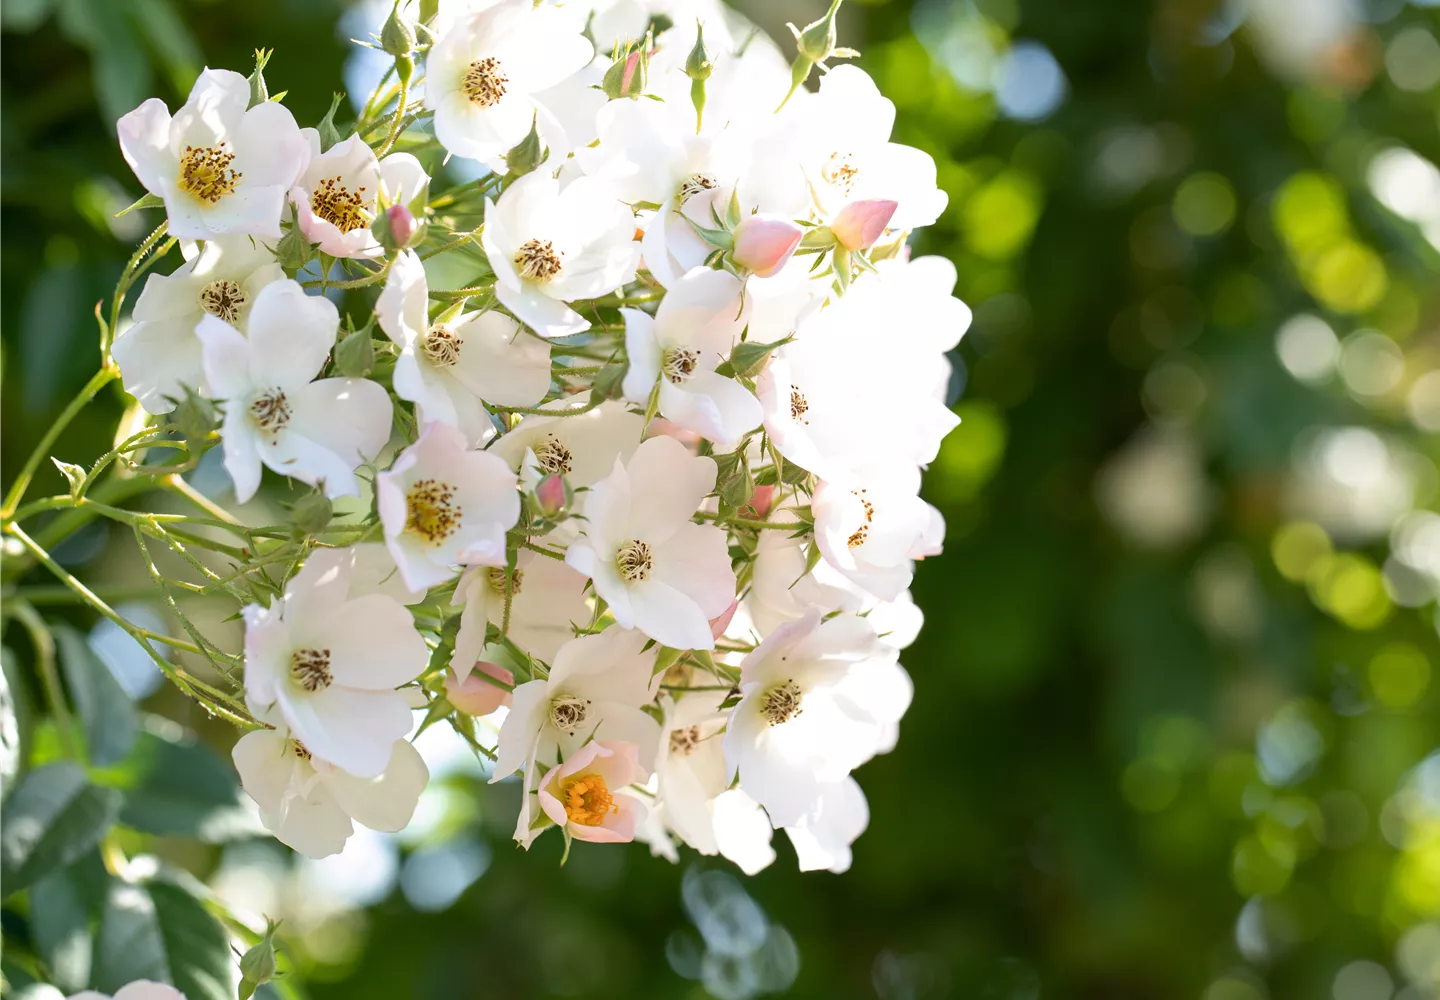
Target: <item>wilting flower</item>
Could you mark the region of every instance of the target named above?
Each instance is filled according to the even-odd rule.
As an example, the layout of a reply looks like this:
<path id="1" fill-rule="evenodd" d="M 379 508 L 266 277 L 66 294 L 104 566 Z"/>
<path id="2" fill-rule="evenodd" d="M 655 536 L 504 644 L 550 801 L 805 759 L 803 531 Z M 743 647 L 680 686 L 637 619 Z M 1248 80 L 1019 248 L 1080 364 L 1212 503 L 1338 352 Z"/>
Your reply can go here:
<path id="1" fill-rule="evenodd" d="M 634 214 L 602 183 L 589 178 L 577 178 L 561 190 L 559 183 L 543 168 L 526 175 L 509 187 L 498 201 L 486 200 L 483 246 L 496 276 L 495 293 L 501 304 L 544 338 L 584 332 L 591 323 L 565 303 L 605 294 L 633 279 L 641 250 L 635 239 Z"/>
<path id="2" fill-rule="evenodd" d="M 775 826 L 790 826 L 818 816 L 823 791 L 890 744 L 891 728 L 909 703 L 909 681 L 894 663 L 894 651 L 880 642 L 867 620 L 844 614 L 823 622 L 817 609 L 800 621 L 780 626 L 742 662 L 740 701 L 731 712 L 723 739 L 728 778 L 739 777 L 740 787 L 765 808 Z"/>
<path id="3" fill-rule="evenodd" d="M 431 587 L 452 578 L 460 565 L 504 566 L 506 555 L 506 532 L 516 523 L 521 509 L 515 474 L 497 456 L 468 449 L 461 432 L 438 422 L 427 427 L 415 444 L 403 451 L 389 470 L 376 476 L 377 504 L 387 544 L 403 577 L 411 588 Z"/>
<path id="4" fill-rule="evenodd" d="M 309 162 L 289 194 L 295 209 L 296 222 L 308 243 L 319 244 L 320 252 L 342 258 L 378 256 L 384 252 L 369 229 L 377 214 L 382 195 L 386 204 L 406 203 L 426 190 L 430 181 L 418 159 L 408 153 L 392 153 L 379 162 L 368 144 L 358 135 L 353 135 L 321 153 L 318 131 L 306 128 L 303 132 L 309 145 Z"/>
<path id="5" fill-rule="evenodd" d="M 231 753 L 246 792 L 258 803 L 262 823 L 283 843 L 314 859 L 339 853 L 353 831 L 353 821 L 376 831 L 395 832 L 407 827 L 430 773 L 416 748 L 403 738 L 393 741 L 388 762 L 378 776 L 363 779 L 312 755 L 307 747 L 280 731 L 260 730 L 247 733 L 236 744 Z"/>
<path id="6" fill-rule="evenodd" d="M 636 797 L 616 792 L 642 777 L 642 770 L 636 760 L 637 748 L 633 743 L 610 741 L 592 741 L 566 758 L 564 763 L 548 772 L 538 790 L 538 804 L 546 816 L 557 825 L 562 826 L 576 839 L 604 843 L 627 842 L 633 839 L 637 825 L 643 819 L 645 808 Z"/>
<path id="7" fill-rule="evenodd" d="M 593 48 L 568 14 L 552 6 L 538 6 L 528 0 L 505 0 L 459 21 L 441 35 L 427 56 L 426 99 L 434 108 L 435 137 L 453 154 L 493 162 L 527 135 L 537 116 L 554 117 L 535 96 L 581 70 L 592 58 Z"/>
<path id="8" fill-rule="evenodd" d="M 715 368 L 728 358 L 745 324 L 740 281 L 728 272 L 698 267 L 672 286 L 654 317 L 637 309 L 622 309 L 626 325 L 626 346 L 630 364 L 622 386 L 626 398 L 644 407 L 658 381 L 658 412 L 678 426 L 712 440 L 721 451 L 733 451 L 742 436 L 761 422 L 762 414 L 757 397 L 733 379 L 716 373 Z"/>
<path id="9" fill-rule="evenodd" d="M 717 467 L 711 458 L 693 456 L 674 438 L 658 437 L 644 441 L 626 466 L 617 461 L 612 474 L 593 487 L 587 500 L 585 534 L 567 550 L 567 562 L 591 578 L 596 593 L 606 601 L 621 627 L 636 628 L 665 645 L 680 649 L 711 649 L 715 645 L 708 622 L 725 611 L 735 594 L 735 581 L 724 532 L 715 526 L 694 524 L 690 519 L 714 485 Z"/>
<path id="10" fill-rule="evenodd" d="M 121 370 L 125 388 L 149 413 L 169 413 L 186 388 L 205 389 L 201 345 L 195 326 L 208 313 L 243 331 L 260 290 L 286 276 L 274 257 L 258 240 L 241 234 L 208 239 L 201 249 L 168 276 L 150 274 L 132 310 L 133 324 L 118 334 L 111 351 Z"/>
<path id="11" fill-rule="evenodd" d="M 544 342 L 524 333 L 515 321 L 497 311 L 463 314 L 445 323 L 431 324 L 427 317 L 428 285 L 419 256 L 407 249 L 395 259 L 375 309 L 381 328 L 400 349 L 393 378 L 396 395 L 415 404 L 422 423 L 441 422 L 462 430 L 471 445 L 479 445 L 495 433 L 482 401 L 501 406 L 532 406 L 544 398 L 551 384 L 550 347 Z"/>
<path id="12" fill-rule="evenodd" d="M 382 593 L 350 597 L 351 571 L 345 560 L 312 558 L 287 584 L 283 596 L 268 607 L 251 604 L 244 609 L 246 702 L 256 719 L 284 729 L 311 754 L 361 778 L 373 778 L 385 771 L 394 746 L 411 728 L 410 710 L 404 696 L 394 689 L 420 675 L 429 660 L 429 652 L 406 607 Z"/>
<path id="13" fill-rule="evenodd" d="M 202 344 L 205 375 L 212 395 L 224 402 L 223 443 L 226 469 L 234 480 L 237 501 L 246 502 L 258 489 L 262 465 L 311 485 L 322 484 L 329 497 L 359 495 L 359 485 L 353 470 L 379 452 L 389 438 L 392 412 L 388 395 L 378 383 L 356 378 L 313 379 L 322 369 L 335 340 L 339 321 L 336 307 L 322 296 L 307 296 L 296 281 L 273 281 L 259 292 L 250 311 L 247 334 L 241 334 L 230 322 L 207 313 L 195 329 Z"/>
<path id="14" fill-rule="evenodd" d="M 162 100 L 151 98 L 119 120 L 117 127 L 122 154 L 148 192 L 165 200 L 169 236 L 204 240 L 227 232 L 279 239 L 282 207 L 306 160 L 306 144 L 291 113 L 277 102 L 263 102 L 249 109 L 250 86 L 246 78 L 232 71 L 206 69 L 200 74 L 184 106 L 172 118 Z"/>
<path id="15" fill-rule="evenodd" d="M 623 741 L 637 745 L 639 765 L 648 773 L 654 761 L 660 726 L 639 707 L 652 700 L 651 679 L 655 656 L 644 651 L 646 637 L 634 631 L 613 627 L 599 634 L 582 636 L 567 642 L 555 656 L 548 678 L 532 680 L 515 688 L 511 708 L 501 728 L 492 782 L 507 776 L 529 763 L 553 764 L 572 755 L 590 740 Z"/>

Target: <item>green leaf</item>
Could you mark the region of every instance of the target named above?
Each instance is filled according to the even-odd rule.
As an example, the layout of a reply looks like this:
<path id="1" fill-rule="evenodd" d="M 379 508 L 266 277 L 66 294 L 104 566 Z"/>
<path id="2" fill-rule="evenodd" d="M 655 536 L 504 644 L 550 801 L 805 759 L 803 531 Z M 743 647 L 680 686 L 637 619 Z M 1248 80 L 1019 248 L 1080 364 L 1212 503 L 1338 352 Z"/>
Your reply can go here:
<path id="1" fill-rule="evenodd" d="M 179 884 L 161 877 L 135 884 L 113 882 L 105 904 L 95 947 L 92 987 L 108 994 L 139 978 L 170 983 L 190 1000 L 233 1000 L 232 959 L 226 931 L 197 898 Z"/>
<path id="2" fill-rule="evenodd" d="M 116 820 L 122 797 L 117 790 L 92 786 L 82 769 L 73 763 L 55 763 L 29 772 L 12 790 L 0 815 L 0 891 L 7 896 L 27 887 L 41 877 L 73 862 L 96 845 Z"/>
<path id="3" fill-rule="evenodd" d="M 11 649 L 0 647 L 0 787 L 9 788 L 28 761 L 30 710 L 27 696 Z"/>
<path id="4" fill-rule="evenodd" d="M 375 358 L 374 347 L 369 326 L 347 334 L 336 347 L 334 354 L 334 367 L 341 376 L 357 378 L 369 375 L 374 368 Z"/>
<path id="5" fill-rule="evenodd" d="M 108 889 L 109 877 L 97 852 L 91 852 L 75 864 L 47 875 L 31 886 L 28 892 L 30 932 L 37 951 L 45 963 L 54 982 L 68 992 L 82 990 L 89 982 L 92 958 L 93 924 L 97 919 Z"/>
<path id="6" fill-rule="evenodd" d="M 219 843 L 263 833 L 245 804 L 233 767 L 208 747 L 165 720 L 156 719 L 144 731 L 132 756 L 120 767 L 98 779 L 125 789 L 125 802 L 119 818 L 126 825 L 151 834 L 189 836 L 206 843 Z"/>
<path id="7" fill-rule="evenodd" d="M 94 766 L 105 767 L 123 760 L 134 746 L 138 732 L 138 719 L 134 705 L 106 666 L 95 656 L 84 636 L 70 626 L 60 625 L 53 629 L 60 661 L 67 687 L 84 729 L 89 761 Z"/>
<path id="8" fill-rule="evenodd" d="M 735 345 L 730 356 L 729 363 L 735 375 L 744 377 L 755 376 L 764 367 L 771 353 L 794 338 L 787 337 L 770 343 L 744 342 Z"/>

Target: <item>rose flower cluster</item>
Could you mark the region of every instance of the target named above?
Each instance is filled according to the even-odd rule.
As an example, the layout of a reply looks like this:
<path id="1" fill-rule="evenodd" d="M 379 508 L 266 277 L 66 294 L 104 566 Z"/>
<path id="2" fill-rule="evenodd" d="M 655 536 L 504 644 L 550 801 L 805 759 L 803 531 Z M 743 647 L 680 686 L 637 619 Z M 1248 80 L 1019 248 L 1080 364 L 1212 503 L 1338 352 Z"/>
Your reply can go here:
<path id="1" fill-rule="evenodd" d="M 150 275 L 112 351 L 128 391 L 153 415 L 185 408 L 212 412 L 237 503 L 248 502 L 270 475 L 350 513 L 305 531 L 274 593 L 243 608 L 243 734 L 232 758 L 267 827 L 285 844 L 316 858 L 341 851 L 355 824 L 390 832 L 407 825 L 429 774 L 410 737 L 417 725 L 451 725 L 483 756 L 490 779 L 524 783 L 515 839 L 641 840 L 673 860 L 680 842 L 754 872 L 773 861 L 773 831 L 785 830 L 804 869 L 844 870 L 869 816 L 854 770 L 893 746 L 913 689 L 897 658 L 922 624 L 908 591 L 915 561 L 940 552 L 945 524 L 919 494 L 922 471 L 957 420 L 946 405 L 950 352 L 970 322 L 947 260 L 911 257 L 905 240 L 945 209 L 931 156 L 890 140 L 895 108 L 834 43 L 834 9 L 797 33 L 794 60 L 717 4 L 566 4 L 450 4 L 418 26 L 397 8 L 375 42 L 395 63 L 349 136 L 332 119 L 303 129 L 255 76 L 206 69 L 177 113 L 152 98 L 119 121 L 122 151 L 187 258 L 171 275 Z"/>

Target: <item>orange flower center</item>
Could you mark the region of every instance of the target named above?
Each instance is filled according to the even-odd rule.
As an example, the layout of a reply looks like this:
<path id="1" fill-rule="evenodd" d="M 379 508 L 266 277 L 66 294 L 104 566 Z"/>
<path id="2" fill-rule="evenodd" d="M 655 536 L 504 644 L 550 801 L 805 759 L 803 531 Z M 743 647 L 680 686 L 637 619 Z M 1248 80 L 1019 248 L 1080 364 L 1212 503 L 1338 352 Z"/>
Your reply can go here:
<path id="1" fill-rule="evenodd" d="M 590 772 L 571 779 L 563 786 L 561 798 L 568 818 L 571 822 L 587 826 L 600 826 L 609 812 L 618 812 L 618 806 L 614 804 L 612 796 L 602 776 Z"/>

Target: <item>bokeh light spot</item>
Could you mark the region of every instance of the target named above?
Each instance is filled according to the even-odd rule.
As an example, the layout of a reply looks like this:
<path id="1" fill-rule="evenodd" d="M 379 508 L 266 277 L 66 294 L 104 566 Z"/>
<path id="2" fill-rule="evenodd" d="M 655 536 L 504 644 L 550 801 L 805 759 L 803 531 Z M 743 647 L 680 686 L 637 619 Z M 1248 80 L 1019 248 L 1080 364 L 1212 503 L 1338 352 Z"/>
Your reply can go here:
<path id="1" fill-rule="evenodd" d="M 1377 700 L 1387 708 L 1402 709 L 1412 707 L 1423 695 L 1429 686 L 1431 669 L 1428 659 L 1418 647 L 1406 642 L 1394 642 L 1382 648 L 1369 663 L 1368 676 L 1371 688 Z"/>
<path id="2" fill-rule="evenodd" d="M 1177 225 L 1190 234 L 1198 236 L 1210 236 L 1226 231 L 1234 221 L 1237 205 L 1235 192 L 1229 181 L 1221 175 L 1207 172 L 1195 174 L 1185 179 L 1177 189 L 1171 208 Z"/>

